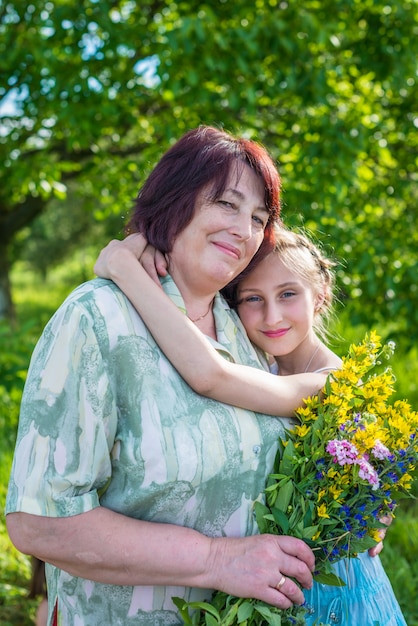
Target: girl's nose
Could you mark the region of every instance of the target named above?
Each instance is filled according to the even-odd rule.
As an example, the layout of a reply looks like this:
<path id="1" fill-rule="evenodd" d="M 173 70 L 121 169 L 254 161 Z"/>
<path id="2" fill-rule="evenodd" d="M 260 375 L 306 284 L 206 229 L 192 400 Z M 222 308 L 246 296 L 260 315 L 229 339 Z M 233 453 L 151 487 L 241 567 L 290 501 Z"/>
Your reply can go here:
<path id="1" fill-rule="evenodd" d="M 281 307 L 275 302 L 271 302 L 265 304 L 264 319 L 266 324 L 272 327 L 278 324 L 282 320 Z"/>

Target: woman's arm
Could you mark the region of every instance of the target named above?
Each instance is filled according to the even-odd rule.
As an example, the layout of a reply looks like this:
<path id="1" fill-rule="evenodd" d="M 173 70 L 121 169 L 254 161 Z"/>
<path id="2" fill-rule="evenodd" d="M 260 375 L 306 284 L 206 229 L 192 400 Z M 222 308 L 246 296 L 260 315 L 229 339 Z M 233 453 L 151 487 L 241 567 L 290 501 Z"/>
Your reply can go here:
<path id="1" fill-rule="evenodd" d="M 282 576 L 297 579 L 303 587 L 311 588 L 312 582 L 311 572 L 314 567 L 314 555 L 303 540 L 285 536 L 259 535 L 241 538 L 209 538 L 192 529 L 171 524 L 148 522 L 127 517 L 103 507 L 98 507 L 90 511 L 66 518 L 52 518 L 22 513 L 9 513 L 6 518 L 9 535 L 16 548 L 25 554 L 31 554 L 76 576 L 108 584 L 121 585 L 170 585 L 216 589 L 241 597 L 254 597 L 284 609 L 304 600 L 302 592 L 292 580 L 287 579 L 287 583 L 278 591 L 275 587 Z"/>
<path id="2" fill-rule="evenodd" d="M 316 393 L 324 386 L 326 378 L 325 374 L 300 374 L 284 377 L 279 377 L 258 369 L 230 362 L 220 356 L 203 335 L 194 325 L 172 302 L 141 266 L 138 260 L 141 256 L 147 244 L 143 236 L 135 234 L 122 241 L 113 240 L 101 251 L 94 268 L 97 275 L 113 280 L 128 297 L 144 321 L 160 347 L 182 376 L 197 393 L 242 408 L 278 416 L 292 416 L 295 409 L 303 404 L 303 400 Z"/>

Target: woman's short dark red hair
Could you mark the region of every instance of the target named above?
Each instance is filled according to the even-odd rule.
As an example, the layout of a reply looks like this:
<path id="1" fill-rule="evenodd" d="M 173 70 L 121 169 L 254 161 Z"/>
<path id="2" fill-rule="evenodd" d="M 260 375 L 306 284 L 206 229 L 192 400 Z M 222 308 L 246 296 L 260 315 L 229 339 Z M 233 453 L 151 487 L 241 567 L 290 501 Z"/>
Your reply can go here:
<path id="1" fill-rule="evenodd" d="M 248 165 L 262 181 L 265 189 L 265 205 L 270 217 L 266 228 L 265 241 L 273 241 L 272 228 L 280 213 L 280 176 L 271 158 L 263 146 L 254 141 L 235 137 L 225 131 L 209 126 L 201 126 L 188 132 L 175 143 L 163 156 L 150 174 L 140 191 L 135 202 L 134 211 L 127 227 L 127 232 L 141 232 L 154 247 L 165 253 L 169 253 L 178 234 L 184 230 L 191 221 L 194 215 L 197 195 L 205 186 L 212 185 L 214 198 L 219 197 L 225 189 L 232 166 L 242 163 Z"/>

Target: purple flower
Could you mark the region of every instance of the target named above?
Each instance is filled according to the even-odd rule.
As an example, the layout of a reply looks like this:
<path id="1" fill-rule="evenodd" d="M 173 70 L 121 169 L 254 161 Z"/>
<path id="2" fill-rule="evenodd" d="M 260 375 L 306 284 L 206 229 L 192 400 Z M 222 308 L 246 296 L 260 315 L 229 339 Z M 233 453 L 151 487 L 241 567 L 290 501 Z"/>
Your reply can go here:
<path id="1" fill-rule="evenodd" d="M 329 441 L 326 447 L 326 451 L 334 457 L 334 463 L 337 463 L 342 466 L 348 464 L 353 464 L 357 462 L 358 458 L 358 451 L 356 447 L 347 440 L 339 440 L 335 439 Z"/>

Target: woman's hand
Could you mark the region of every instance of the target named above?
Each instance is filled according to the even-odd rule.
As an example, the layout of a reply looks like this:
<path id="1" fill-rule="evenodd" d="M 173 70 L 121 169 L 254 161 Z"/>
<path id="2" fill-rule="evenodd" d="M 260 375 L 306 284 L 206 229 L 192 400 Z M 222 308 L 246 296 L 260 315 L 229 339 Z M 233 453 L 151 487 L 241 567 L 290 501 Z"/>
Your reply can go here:
<path id="1" fill-rule="evenodd" d="M 301 540 L 287 536 L 277 536 L 265 534 L 239 539 L 213 539 L 211 552 L 213 580 L 209 586 L 239 597 L 257 598 L 267 603 L 283 609 L 288 608 L 295 604 L 303 604 L 304 600 L 303 592 L 294 580 L 298 581 L 303 588 L 310 588 L 312 584 L 312 572 L 314 568 L 314 556 L 307 544 Z"/>
<path id="2" fill-rule="evenodd" d="M 116 282 L 118 278 L 129 272 L 132 267 L 132 263 L 140 262 L 146 271 L 158 286 L 160 286 L 159 276 L 166 276 L 168 264 L 165 256 L 148 243 L 144 236 L 139 233 L 135 233 L 122 240 L 112 240 L 101 251 L 94 266 L 94 271 L 97 276 L 110 279 Z"/>
<path id="3" fill-rule="evenodd" d="M 382 540 L 375 546 L 368 551 L 370 557 L 374 557 L 378 555 L 383 549 L 383 541 L 387 532 L 387 528 L 383 528 L 378 531 L 380 536 Z M 389 515 L 382 517 L 379 521 L 389 527 L 393 520 L 392 516 Z"/>

